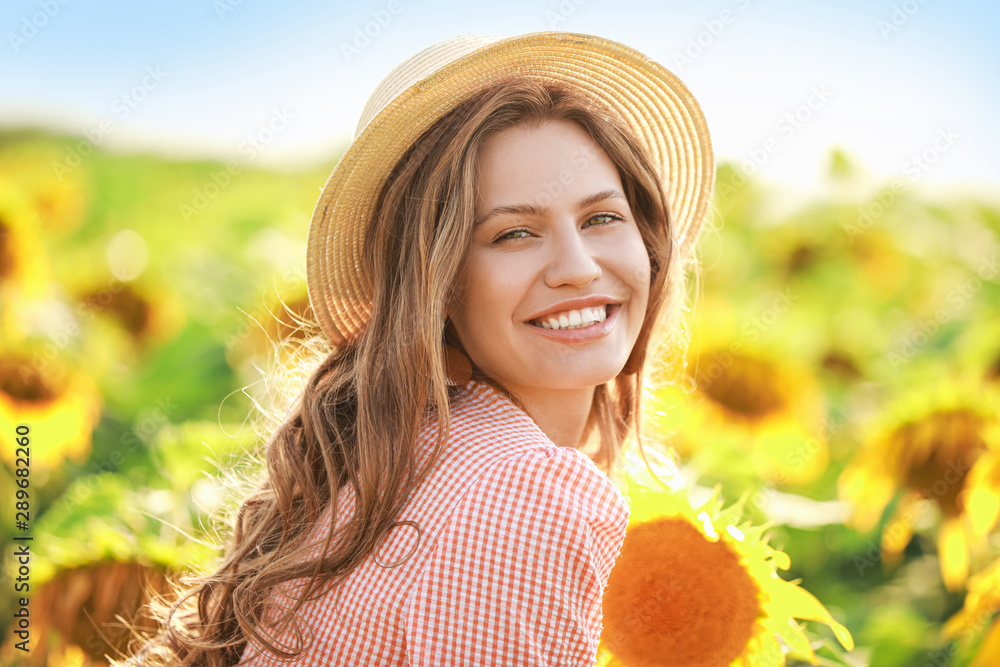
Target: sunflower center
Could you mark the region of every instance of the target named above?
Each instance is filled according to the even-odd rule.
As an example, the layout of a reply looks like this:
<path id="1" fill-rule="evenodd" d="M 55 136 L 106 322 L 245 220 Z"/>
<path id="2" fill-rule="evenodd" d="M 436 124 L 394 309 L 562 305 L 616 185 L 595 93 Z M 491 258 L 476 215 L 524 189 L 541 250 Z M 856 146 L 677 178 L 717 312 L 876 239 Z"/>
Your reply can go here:
<path id="1" fill-rule="evenodd" d="M 1000 355 L 999 353 L 988 368 L 986 374 L 987 379 L 995 381 L 1000 380 Z"/>
<path id="2" fill-rule="evenodd" d="M 855 380 L 861 377 L 861 372 L 853 361 L 845 354 L 831 349 L 823 358 L 821 362 L 822 367 L 845 379 Z"/>
<path id="3" fill-rule="evenodd" d="M 54 399 L 56 393 L 46 382 L 36 366 L 26 360 L 10 358 L 8 359 L 0 359 L 0 391 L 18 401 L 26 403 L 43 403 Z"/>
<path id="4" fill-rule="evenodd" d="M 12 249 L 13 245 L 10 240 L 11 231 L 7 224 L 0 218 L 0 278 L 5 278 L 11 274 L 14 266 Z"/>
<path id="5" fill-rule="evenodd" d="M 87 306 L 98 312 L 108 312 L 119 321 L 123 328 L 136 338 L 149 327 L 151 316 L 150 307 L 146 300 L 126 285 L 123 289 L 115 291 L 107 290 L 102 290 L 85 295 L 82 300 Z"/>
<path id="6" fill-rule="evenodd" d="M 798 244 L 789 256 L 787 262 L 787 272 L 791 275 L 802 273 L 815 264 L 820 258 L 819 253 L 814 246 L 807 244 Z"/>
<path id="7" fill-rule="evenodd" d="M 960 496 L 968 472 L 986 446 L 981 434 L 984 427 L 983 417 L 965 409 L 935 411 L 919 421 L 902 426 L 893 435 L 899 456 L 898 460 L 903 468 L 900 475 L 907 487 L 921 492 L 925 498 L 937 501 L 946 516 L 958 516 L 961 512 Z"/>
<path id="8" fill-rule="evenodd" d="M 713 543 L 684 518 L 664 517 L 630 527 L 604 596 L 604 629 L 602 640 L 618 659 L 627 665 L 670 665 L 678 667 L 725 667 L 742 654 L 754 633 L 756 620 L 762 613 L 758 587 L 736 553 L 722 540 Z"/>
<path id="9" fill-rule="evenodd" d="M 717 357 L 710 360 L 702 359 L 699 363 L 699 368 L 695 378 L 699 388 L 713 400 L 731 412 L 751 419 L 758 419 L 781 410 L 788 402 L 780 387 L 776 370 L 770 363 L 762 359 L 741 355 L 731 355 L 727 353 L 726 358 Z"/>

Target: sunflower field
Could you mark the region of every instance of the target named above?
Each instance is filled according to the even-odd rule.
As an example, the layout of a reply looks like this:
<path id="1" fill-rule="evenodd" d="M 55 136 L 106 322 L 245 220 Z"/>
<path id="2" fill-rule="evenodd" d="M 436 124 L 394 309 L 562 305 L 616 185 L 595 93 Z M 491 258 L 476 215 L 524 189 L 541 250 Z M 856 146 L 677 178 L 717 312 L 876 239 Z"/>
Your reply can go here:
<path id="1" fill-rule="evenodd" d="M 1000 204 L 926 195 L 918 181 L 870 182 L 847 156 L 834 149 L 820 193 L 798 203 L 733 164 L 719 164 L 712 217 L 699 242 L 700 278 L 691 282 L 690 343 L 684 376 L 673 383 L 649 384 L 644 401 L 644 453 L 627 449 L 618 481 L 632 508 L 628 535 L 605 594 L 599 665 L 756 666 L 997 666 L 1000 660 Z M 0 132 L 0 534 L 4 556 L 0 590 L 0 664 L 99 666 L 123 655 L 136 631 L 152 628 L 143 604 L 153 596 L 169 596 L 180 575 L 212 568 L 236 491 L 259 474 L 259 455 L 268 427 L 253 416 L 270 410 L 275 365 L 292 388 L 304 380 L 292 343 L 315 335 L 305 284 L 305 237 L 316 196 L 336 160 L 307 170 L 274 172 L 235 162 L 185 161 L 103 151 L 83 139 L 32 131 Z"/>

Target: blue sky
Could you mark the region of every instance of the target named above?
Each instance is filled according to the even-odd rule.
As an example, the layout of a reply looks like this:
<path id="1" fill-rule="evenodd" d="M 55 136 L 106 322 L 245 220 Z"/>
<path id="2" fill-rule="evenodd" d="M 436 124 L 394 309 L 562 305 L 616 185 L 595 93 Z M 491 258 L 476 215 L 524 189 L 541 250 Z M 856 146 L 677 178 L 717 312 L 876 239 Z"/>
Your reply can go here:
<path id="1" fill-rule="evenodd" d="M 356 3 L 246 0 L 179 0 L 156 3 L 67 0 L 7 0 L 0 12 L 0 127 L 39 126 L 84 133 L 113 150 L 150 150 L 174 156 L 248 157 L 246 138 L 279 127 L 251 158 L 266 167 L 328 162 L 349 139 L 368 95 L 392 66 L 428 45 L 466 31 L 506 35 L 553 29 L 596 34 L 636 47 L 678 74 L 704 107 L 718 158 L 744 162 L 772 146 L 758 168 L 770 180 L 806 187 L 820 178 L 830 147 L 841 146 L 876 179 L 909 178 L 927 186 L 988 192 L 1000 181 L 993 157 L 1000 154 L 1000 45 L 991 33 L 1000 20 L 1000 3 L 929 0 L 889 0 L 810 3 L 787 0 L 728 0 L 660 3 L 599 0 L 488 3 L 418 0 L 368 0 Z M 913 170 L 913 158 L 922 154 L 935 159 Z M 366 27 L 371 37 L 353 44 Z"/>

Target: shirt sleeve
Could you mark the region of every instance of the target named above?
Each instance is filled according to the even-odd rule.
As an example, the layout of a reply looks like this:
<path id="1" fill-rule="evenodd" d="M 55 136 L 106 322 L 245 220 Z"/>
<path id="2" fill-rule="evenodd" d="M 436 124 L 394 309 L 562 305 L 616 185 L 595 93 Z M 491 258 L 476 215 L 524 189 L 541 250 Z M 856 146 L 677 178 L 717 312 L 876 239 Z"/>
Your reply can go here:
<path id="1" fill-rule="evenodd" d="M 412 666 L 449 665 L 509 665 L 594 666 L 602 625 L 601 605 L 604 588 L 623 541 L 629 508 L 614 485 L 581 451 L 552 447 L 518 454 L 496 465 L 472 486 L 456 509 L 411 594 L 405 623 L 408 657 Z"/>

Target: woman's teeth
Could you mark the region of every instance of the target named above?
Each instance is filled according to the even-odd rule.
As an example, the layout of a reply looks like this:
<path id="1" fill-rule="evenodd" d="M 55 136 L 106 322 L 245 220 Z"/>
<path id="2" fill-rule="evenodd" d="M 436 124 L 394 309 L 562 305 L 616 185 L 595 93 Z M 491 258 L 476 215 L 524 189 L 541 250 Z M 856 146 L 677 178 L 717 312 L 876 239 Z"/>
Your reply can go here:
<path id="1" fill-rule="evenodd" d="M 577 310 L 572 310 L 548 316 L 544 319 L 533 321 L 533 324 L 549 329 L 574 329 L 586 327 L 605 320 L 607 316 L 607 305 L 595 307 L 588 307 Z"/>

